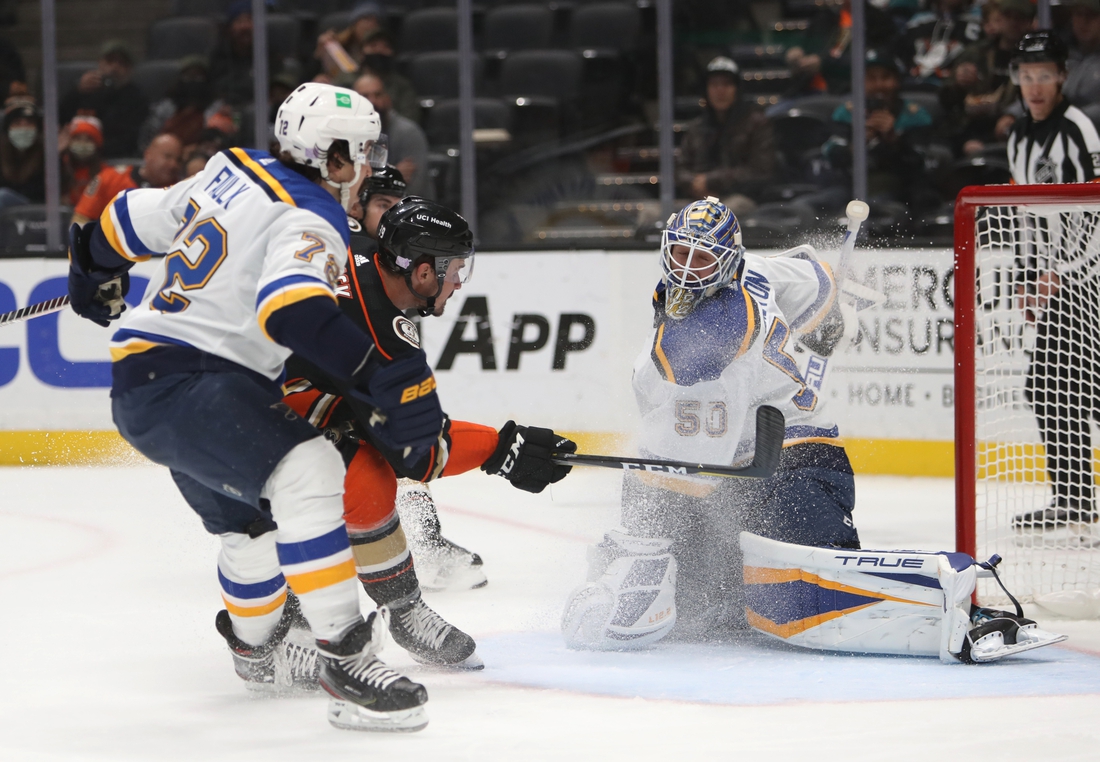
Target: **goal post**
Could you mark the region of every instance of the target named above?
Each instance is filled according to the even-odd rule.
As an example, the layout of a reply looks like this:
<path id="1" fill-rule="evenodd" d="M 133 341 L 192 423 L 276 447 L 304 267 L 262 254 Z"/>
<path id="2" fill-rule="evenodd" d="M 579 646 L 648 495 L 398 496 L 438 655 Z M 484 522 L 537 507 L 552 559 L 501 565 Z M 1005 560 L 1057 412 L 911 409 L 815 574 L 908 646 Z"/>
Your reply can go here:
<path id="1" fill-rule="evenodd" d="M 996 553 L 1004 559 L 999 569 L 1007 588 L 1022 600 L 1073 617 L 1100 617 L 1100 525 L 1097 521 L 1093 464 L 1100 430 L 1100 183 L 1063 185 L 1018 185 L 967 187 L 960 192 L 955 205 L 955 408 L 956 548 L 983 560 Z M 1008 602 L 994 580 L 981 580 L 976 594 L 979 604 L 999 606 Z"/>

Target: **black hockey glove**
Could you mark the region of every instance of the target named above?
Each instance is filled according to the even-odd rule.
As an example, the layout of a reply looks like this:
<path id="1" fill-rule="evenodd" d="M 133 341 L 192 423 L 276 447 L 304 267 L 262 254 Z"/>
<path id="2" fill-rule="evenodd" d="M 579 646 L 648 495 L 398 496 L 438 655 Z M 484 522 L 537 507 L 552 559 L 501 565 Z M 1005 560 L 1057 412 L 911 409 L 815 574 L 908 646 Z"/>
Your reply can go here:
<path id="1" fill-rule="evenodd" d="M 545 428 L 517 426 L 514 421 L 508 421 L 500 431 L 498 445 L 491 457 L 480 467 L 483 471 L 504 477 L 519 489 L 538 494 L 549 484 L 558 482 L 570 472 L 571 466 L 555 464 L 550 458 L 556 454 L 576 452 L 576 443 Z"/>
<path id="2" fill-rule="evenodd" d="M 404 460 L 414 459 L 437 442 L 443 427 L 444 417 L 436 390 L 436 383 L 424 351 L 370 369 L 366 378 L 347 393 L 346 397 L 360 424 L 369 428 L 373 437 L 386 447 L 398 451 L 405 450 Z"/>
<path id="3" fill-rule="evenodd" d="M 68 280 L 68 292 L 72 309 L 80 316 L 107 328 L 111 320 L 116 320 L 127 307 L 123 297 L 129 292 L 130 280 L 128 269 L 104 269 L 94 263 L 90 248 L 92 235 L 99 223 L 91 222 L 82 227 L 76 224 L 70 226 L 69 235 L 70 269 Z"/>

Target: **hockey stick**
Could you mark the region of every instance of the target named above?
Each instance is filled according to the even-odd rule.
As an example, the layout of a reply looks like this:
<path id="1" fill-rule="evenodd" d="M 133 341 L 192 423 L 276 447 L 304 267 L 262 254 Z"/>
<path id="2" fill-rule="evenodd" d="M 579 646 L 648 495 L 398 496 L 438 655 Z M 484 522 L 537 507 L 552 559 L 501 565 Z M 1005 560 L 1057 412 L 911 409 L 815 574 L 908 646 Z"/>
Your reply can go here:
<path id="1" fill-rule="evenodd" d="M 753 460 L 750 465 L 738 468 L 727 466 L 693 463 L 688 462 L 568 453 L 555 454 L 552 459 L 556 464 L 574 466 L 589 466 L 680 475 L 704 475 L 731 478 L 761 479 L 771 477 L 778 467 L 785 434 L 785 421 L 782 412 L 772 406 L 762 406 L 757 409 L 756 444 Z"/>
<path id="2" fill-rule="evenodd" d="M 46 301 L 35 304 L 0 315 L 0 327 L 9 324 L 60 311 L 66 308 L 70 302 L 69 296 L 65 295 Z"/>
<path id="3" fill-rule="evenodd" d="M 841 247 L 840 258 L 835 273 L 835 286 L 837 293 L 837 300 L 841 298 L 846 275 L 861 225 L 869 216 L 869 208 L 868 203 L 854 199 L 847 204 L 846 213 L 848 220 L 847 229 Z M 830 358 L 811 351 L 807 363 L 806 382 L 817 391 L 821 391 Z"/>

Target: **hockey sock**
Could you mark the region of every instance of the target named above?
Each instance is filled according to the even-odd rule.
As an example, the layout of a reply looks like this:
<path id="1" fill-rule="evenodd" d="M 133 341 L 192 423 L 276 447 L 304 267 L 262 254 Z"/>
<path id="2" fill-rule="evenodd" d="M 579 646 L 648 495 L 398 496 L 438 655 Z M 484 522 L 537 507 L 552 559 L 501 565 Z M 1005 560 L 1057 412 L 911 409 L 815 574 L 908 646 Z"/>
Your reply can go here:
<path id="1" fill-rule="evenodd" d="M 269 533 L 254 539 L 245 534 L 227 533 L 221 535 L 222 549 L 218 559 L 218 575 L 224 603 L 231 617 L 234 633 L 243 641 L 251 645 L 264 645 L 279 623 L 287 595 L 286 582 L 276 559 L 274 533 Z"/>
<path id="2" fill-rule="evenodd" d="M 380 605 L 392 602 L 409 596 L 418 590 L 419 586 L 413 562 L 399 518 L 395 512 L 383 526 L 371 531 L 349 531 L 357 575 L 371 599 Z"/>
<path id="3" fill-rule="evenodd" d="M 335 640 L 361 620 L 354 561 L 343 518 L 343 494 L 344 464 L 338 452 L 323 437 L 317 437 L 296 446 L 278 465 L 265 486 L 263 496 L 270 500 L 273 517 L 280 528 L 276 534 L 276 549 L 280 566 L 288 584 L 298 597 L 302 611 L 317 639 Z"/>

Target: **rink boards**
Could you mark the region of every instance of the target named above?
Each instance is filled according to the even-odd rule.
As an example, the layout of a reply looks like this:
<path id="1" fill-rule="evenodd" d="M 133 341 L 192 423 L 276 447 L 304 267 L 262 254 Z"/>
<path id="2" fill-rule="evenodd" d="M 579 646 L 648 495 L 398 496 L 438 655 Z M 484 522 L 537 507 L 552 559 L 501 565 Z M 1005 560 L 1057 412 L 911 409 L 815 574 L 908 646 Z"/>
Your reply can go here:
<path id="1" fill-rule="evenodd" d="M 421 326 L 425 350 L 435 368 L 445 409 L 456 418 L 496 424 L 511 418 L 573 433 L 588 452 L 626 452 L 637 420 L 630 381 L 634 360 L 644 348 L 652 318 L 650 298 L 660 272 L 654 252 L 542 252 L 478 254 L 473 280 L 451 299 L 445 317 L 426 320 Z M 858 472 L 949 476 L 953 457 L 953 270 L 950 250 L 864 251 L 857 251 L 851 276 L 883 294 L 882 303 L 860 313 L 857 327 L 832 359 L 822 398 L 841 429 Z M 112 431 L 108 393 L 110 378 L 107 343 L 111 333 L 66 311 L 0 330 L 0 464 L 111 462 L 134 457 Z M 31 259 L 0 262 L 0 313 L 65 293 L 66 262 Z M 136 267 L 130 299 L 136 302 L 156 265 Z"/>

